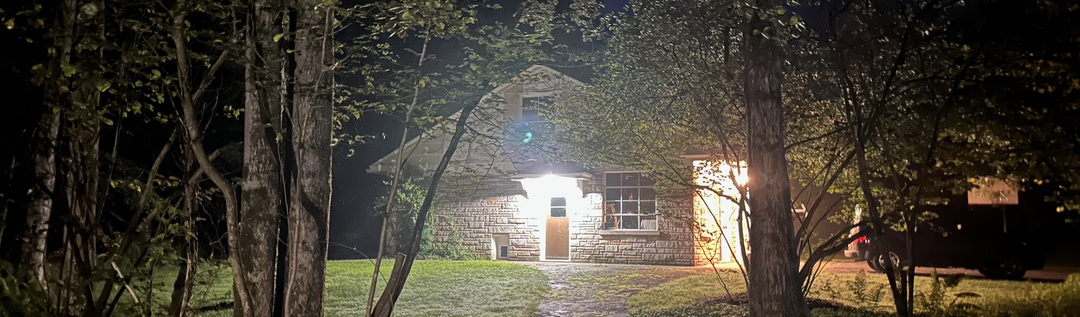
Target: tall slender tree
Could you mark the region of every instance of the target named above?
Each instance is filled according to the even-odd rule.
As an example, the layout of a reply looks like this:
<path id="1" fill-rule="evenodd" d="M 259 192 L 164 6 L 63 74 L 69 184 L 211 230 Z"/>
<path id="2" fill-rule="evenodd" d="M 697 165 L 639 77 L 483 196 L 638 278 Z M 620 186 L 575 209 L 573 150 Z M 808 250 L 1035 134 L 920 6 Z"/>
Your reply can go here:
<path id="1" fill-rule="evenodd" d="M 775 1 L 759 0 L 752 5 L 758 10 L 751 13 L 747 30 L 743 33 L 746 38 L 743 50 L 745 67 L 744 74 L 744 95 L 747 112 L 748 144 L 748 190 L 751 194 L 749 205 L 752 223 L 750 227 L 750 247 L 752 252 L 748 290 L 751 316 L 811 316 L 801 291 L 801 280 L 798 274 L 799 266 L 791 214 L 792 207 L 785 146 L 785 123 L 781 92 L 784 76 L 783 64 L 786 58 L 779 42 L 768 34 L 771 21 L 767 18 L 772 10 L 783 10 L 781 4 Z"/>
<path id="2" fill-rule="evenodd" d="M 294 56 L 295 65 L 293 79 L 295 86 L 292 97 L 291 134 L 296 168 L 289 199 L 288 228 L 288 264 L 284 295 L 284 316 L 322 316 L 322 311 L 327 253 L 328 225 L 331 191 L 331 162 L 333 130 L 332 71 L 334 41 L 332 32 L 334 8 L 332 2 L 316 0 L 298 0 L 291 5 L 296 17 L 295 23 Z"/>
<path id="3" fill-rule="evenodd" d="M 234 316 L 271 316 L 275 307 L 275 281 L 276 257 L 278 253 L 279 219 L 284 210 L 283 182 L 284 178 L 282 162 L 279 150 L 282 139 L 277 136 L 285 134 L 282 124 L 282 100 L 286 97 L 282 87 L 285 61 L 283 52 L 274 35 L 282 34 L 281 25 L 285 11 L 284 2 L 279 0 L 255 0 L 251 2 L 249 28 L 245 37 L 243 62 L 245 75 L 244 160 L 242 200 L 240 212 L 241 224 L 239 231 L 241 242 L 236 255 L 245 269 L 243 280 L 251 290 L 252 311 L 234 310 Z"/>
<path id="4" fill-rule="evenodd" d="M 33 196 L 27 210 L 27 224 L 25 237 L 26 241 L 23 246 L 20 268 L 32 273 L 42 286 L 46 286 L 44 271 L 44 259 L 49 228 L 48 223 L 56 196 L 54 193 L 56 181 L 56 156 L 60 126 L 62 98 L 64 94 L 50 95 L 46 111 L 42 118 L 37 135 L 38 143 L 34 158 L 34 171 L 37 178 L 37 187 L 31 192 Z M 76 17 L 76 0 L 64 0 L 60 7 L 60 21 L 53 32 L 61 34 L 54 43 L 56 57 L 50 63 L 51 76 L 62 84 L 66 77 L 60 76 L 62 65 L 70 65 Z"/>

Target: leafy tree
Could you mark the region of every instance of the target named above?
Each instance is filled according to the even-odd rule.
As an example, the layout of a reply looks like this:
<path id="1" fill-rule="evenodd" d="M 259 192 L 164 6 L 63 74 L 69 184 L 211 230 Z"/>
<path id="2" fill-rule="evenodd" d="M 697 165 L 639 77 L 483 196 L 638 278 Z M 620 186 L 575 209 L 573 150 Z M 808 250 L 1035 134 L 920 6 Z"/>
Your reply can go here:
<path id="1" fill-rule="evenodd" d="M 174 169 L 162 163 L 178 157 L 171 149 L 181 133 L 168 123 L 176 119 L 166 110 L 178 79 L 168 69 L 170 58 L 161 53 L 172 48 L 167 40 L 172 31 L 169 13 L 155 3 L 124 3 L 108 1 L 64 1 L 59 5 L 33 5 L 10 20 L 9 28 L 21 27 L 28 31 L 21 40 L 42 45 L 33 48 L 49 53 L 49 62 L 33 66 L 34 82 L 48 97 L 44 111 L 60 119 L 57 135 L 38 144 L 52 148 L 58 164 L 54 173 L 62 175 L 47 199 L 53 200 L 51 215 L 48 208 L 36 208 L 28 228 L 32 236 L 23 270 L 34 273 L 38 286 L 49 290 L 46 304 L 30 311 L 61 315 L 108 316 L 117 312 L 149 314 L 152 308 L 150 301 L 139 302 L 149 290 L 143 287 L 141 277 L 149 275 L 160 265 L 173 263 L 178 248 L 190 267 L 197 254 L 190 239 L 195 220 L 194 213 L 204 203 L 195 196 L 206 193 L 197 185 L 200 174 L 189 159 L 180 158 L 182 167 Z M 121 156 L 129 139 L 126 132 L 149 126 L 152 131 L 160 123 L 165 123 L 165 133 L 172 132 L 168 140 L 161 138 L 142 144 L 162 148 L 150 161 Z M 34 236 L 50 218 L 60 219 L 62 247 L 56 254 L 59 265 L 38 266 L 34 259 L 47 251 L 33 246 L 46 236 Z M 134 297 L 136 305 L 119 304 L 122 296 Z M 173 248 L 174 236 L 188 241 Z M 200 10 L 219 12 L 220 6 L 204 7 Z M 109 132 L 115 135 L 103 139 L 102 134 Z"/>
<path id="2" fill-rule="evenodd" d="M 598 77 L 587 86 L 567 93 L 565 97 L 569 102 L 552 105 L 553 117 L 565 128 L 559 131 L 559 142 L 571 145 L 560 149 L 562 154 L 579 162 L 594 162 L 642 169 L 660 180 L 660 184 L 676 195 L 688 191 L 709 191 L 740 206 L 740 222 L 746 223 L 752 232 L 758 221 L 743 221 L 748 213 L 753 218 L 755 208 L 747 208 L 747 188 L 741 185 L 727 193 L 712 186 L 699 184 L 693 173 L 707 172 L 686 168 L 680 156 L 692 153 L 731 166 L 739 166 L 749 158 L 745 93 L 746 45 L 745 29 L 751 10 L 737 3 L 688 1 L 675 4 L 652 1 L 633 2 L 629 8 L 633 14 L 618 15 L 608 18 L 611 23 L 600 28 L 612 30 L 612 37 L 605 40 Z M 783 44 L 803 30 L 799 19 L 788 17 L 768 31 L 767 35 Z M 809 275 L 799 276 L 796 254 L 796 240 L 781 237 L 778 241 L 791 246 L 793 265 L 790 272 L 795 280 L 809 280 Z M 800 125 L 791 143 L 817 138 L 816 131 Z M 772 224 L 791 227 L 791 199 L 784 197 L 786 219 Z M 782 8 L 760 13 L 772 22 L 785 16 Z M 810 222 L 806 221 L 799 235 L 809 241 Z M 838 238 L 833 245 L 818 251 L 826 252 L 845 241 Z M 726 179 L 738 179 L 738 169 L 732 169 Z M 740 231 L 722 234 L 742 237 L 747 233 Z M 798 88 L 785 88 L 785 93 L 798 94 Z M 785 175 L 783 183 L 767 182 L 773 185 L 788 186 Z M 770 240 L 770 235 L 761 233 L 760 240 Z M 792 296 L 801 296 L 797 286 Z M 794 229 L 783 230 L 794 236 Z"/>

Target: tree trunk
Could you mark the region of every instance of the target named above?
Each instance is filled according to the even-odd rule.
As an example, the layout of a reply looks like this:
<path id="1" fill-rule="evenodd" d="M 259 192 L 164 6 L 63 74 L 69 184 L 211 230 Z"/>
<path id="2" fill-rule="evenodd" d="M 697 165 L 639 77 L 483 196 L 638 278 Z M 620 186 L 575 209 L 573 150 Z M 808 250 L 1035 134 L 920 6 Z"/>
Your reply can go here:
<path id="1" fill-rule="evenodd" d="M 423 201 L 419 209 L 408 248 L 408 252 L 402 264 L 396 263 L 391 275 L 370 316 L 375 317 L 389 317 L 402 290 L 419 251 L 424 228 L 441 178 L 456 150 L 458 144 L 465 132 L 467 121 L 471 113 L 477 106 L 478 101 L 463 108 L 456 124 L 455 131 L 441 160 L 432 176 Z M 401 262 L 401 256 L 399 252 L 397 262 Z"/>
<path id="2" fill-rule="evenodd" d="M 83 295 L 81 314 L 85 316 L 98 316 L 103 312 L 107 291 L 96 295 L 92 284 L 85 282 L 92 280 L 95 268 L 100 260 L 98 250 L 100 238 L 105 237 L 99 226 L 101 217 L 99 208 L 100 152 L 100 138 L 102 122 L 95 117 L 97 109 L 100 109 L 100 91 L 92 84 L 97 81 L 96 75 L 85 72 L 81 75 L 76 73 L 75 88 L 72 95 L 72 103 L 78 110 L 67 113 L 68 117 L 76 118 L 65 130 L 68 139 L 67 178 L 66 184 L 68 207 L 70 217 L 69 226 L 73 226 L 70 247 L 74 247 L 73 255 L 75 275 L 79 294 Z"/>
<path id="3" fill-rule="evenodd" d="M 278 217 L 284 207 L 281 184 L 282 172 L 275 143 L 280 129 L 280 74 L 283 55 L 273 37 L 280 32 L 280 15 L 283 8 L 278 0 L 255 0 L 254 5 L 254 27 L 246 37 L 244 62 L 245 72 L 245 108 L 243 185 L 241 202 L 238 255 L 245 271 L 241 273 L 251 292 L 251 311 L 234 310 L 234 316 L 241 317 L 271 316 L 275 302 L 275 260 L 277 249 Z"/>
<path id="4" fill-rule="evenodd" d="M 318 0 L 299 0 L 294 8 L 297 12 L 295 40 L 295 90 L 293 95 L 292 130 L 293 150 L 296 164 L 295 177 L 289 203 L 288 272 L 286 284 L 284 316 L 322 316 L 328 231 L 328 223 L 331 192 L 332 88 L 332 76 L 328 64 L 333 61 L 332 36 L 330 29 L 331 7 Z"/>
<path id="5" fill-rule="evenodd" d="M 27 210 L 26 242 L 23 246 L 19 268 L 30 273 L 40 282 L 41 286 L 47 288 L 44 276 L 44 260 L 48 230 L 48 221 L 50 217 L 55 197 L 54 193 L 56 181 L 56 156 L 61 118 L 61 113 L 57 110 L 64 101 L 62 94 L 51 95 L 41 121 L 39 137 L 37 141 L 39 145 L 35 157 L 35 176 L 38 182 Z M 70 63 L 77 9 L 77 2 L 73 0 L 64 0 L 61 4 L 60 38 L 55 44 L 59 53 L 58 57 L 51 66 L 53 77 L 63 84 L 65 78 L 61 75 L 61 65 Z M 57 92 L 63 90 L 57 88 Z"/>
<path id="6" fill-rule="evenodd" d="M 418 102 L 423 74 L 423 69 L 430 37 L 425 37 L 421 52 L 419 56 L 417 71 L 417 77 L 413 93 L 412 100 L 407 109 L 402 131 L 402 136 L 398 148 L 397 166 L 394 171 L 391 188 L 387 197 L 387 203 L 383 217 L 377 254 L 369 289 L 365 314 L 371 314 L 372 305 L 382 260 L 386 254 L 388 227 L 392 225 L 397 229 L 401 228 L 401 223 L 394 223 L 393 207 L 401 180 L 405 159 L 405 147 L 409 130 L 409 124 L 412 112 Z M 398 246 L 402 240 L 394 238 L 393 253 L 397 253 Z M 392 236 L 396 236 L 396 231 L 390 230 Z"/>
<path id="7" fill-rule="evenodd" d="M 190 235 L 185 234 L 180 240 L 179 247 L 184 256 L 184 264 L 178 271 L 174 285 L 168 313 L 169 317 L 179 317 L 186 316 L 194 285 L 198 259 L 197 246 L 197 241 Z M 183 207 L 184 225 L 188 231 L 194 233 L 195 228 L 194 223 L 195 201 L 197 181 L 186 181 L 183 187 Z M 187 172 L 184 179 L 199 180 L 191 175 L 197 171 L 197 164 L 192 156 L 190 149 L 185 149 L 185 168 Z"/>
<path id="8" fill-rule="evenodd" d="M 33 197 L 27 208 L 27 227 L 19 267 L 26 272 L 30 272 L 42 287 L 47 288 L 44 275 L 44 259 L 46 252 L 46 244 L 49 225 L 48 222 L 51 215 L 56 179 L 56 160 L 55 160 L 61 113 L 46 108 L 47 113 L 43 117 L 38 141 L 39 145 L 34 157 L 35 163 L 34 172 L 38 182 L 33 192 Z M 57 107 L 54 105 L 49 108 Z"/>
<path id="9" fill-rule="evenodd" d="M 228 55 L 228 51 L 224 51 L 210 68 L 200 84 L 194 90 L 191 84 L 185 35 L 187 10 L 191 9 L 186 0 L 178 0 L 172 8 L 171 16 L 172 22 L 170 31 L 175 51 L 177 63 L 177 80 L 179 87 L 178 95 L 180 100 L 184 141 L 190 149 L 200 168 L 222 194 L 226 208 L 226 219 L 230 266 L 234 271 L 234 311 L 239 310 L 246 312 L 252 311 L 252 300 L 250 291 L 245 280 L 245 269 L 239 260 L 239 219 L 237 201 L 235 195 L 235 186 L 224 177 L 212 163 L 203 146 L 201 125 L 196 116 L 195 104 L 208 85 L 210 79 Z"/>
<path id="10" fill-rule="evenodd" d="M 865 129 L 861 128 L 862 124 L 865 124 L 861 117 L 857 121 L 861 123 L 856 133 L 855 150 L 859 176 L 860 188 L 862 190 L 868 206 L 867 212 L 872 224 L 872 228 L 875 239 L 875 243 L 874 247 L 879 254 L 885 254 L 887 259 L 891 248 L 889 241 L 885 235 L 885 225 L 883 220 L 880 216 L 880 207 L 876 198 L 873 193 L 870 182 L 869 167 L 866 159 L 865 144 L 868 138 L 864 133 Z M 897 285 L 895 267 L 891 264 L 883 266 L 889 283 L 897 313 L 901 316 L 906 316 L 908 312 L 905 288 Z"/>
<path id="11" fill-rule="evenodd" d="M 744 87 L 748 121 L 749 153 L 748 168 L 751 218 L 750 241 L 752 254 L 748 291 L 751 316 L 811 316 L 801 291 L 801 281 L 798 274 L 799 265 L 791 213 L 790 186 L 785 155 L 784 140 L 785 119 L 781 102 L 781 86 L 784 78 L 782 67 L 784 56 L 781 48 L 775 40 L 767 38 L 762 34 L 768 24 L 753 13 L 749 23 L 750 28 L 746 35 L 744 57 L 746 65 Z M 767 10 L 779 4 L 768 1 L 757 1 L 759 10 Z"/>

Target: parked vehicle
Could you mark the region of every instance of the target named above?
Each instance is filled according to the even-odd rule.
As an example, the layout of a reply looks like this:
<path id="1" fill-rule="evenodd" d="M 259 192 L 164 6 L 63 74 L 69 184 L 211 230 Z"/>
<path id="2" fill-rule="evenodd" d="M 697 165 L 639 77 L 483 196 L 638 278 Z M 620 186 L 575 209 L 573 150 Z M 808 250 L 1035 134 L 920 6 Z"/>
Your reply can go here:
<path id="1" fill-rule="evenodd" d="M 1028 270 L 1041 269 L 1044 265 L 1043 252 L 1030 239 L 1032 235 L 1019 232 L 1004 233 L 1000 213 L 970 208 L 937 210 L 939 217 L 919 226 L 912 238 L 914 256 L 907 255 L 904 233 L 891 230 L 887 230 L 884 238 L 871 235 L 859 239 L 850 244 L 845 252 L 846 256 L 865 261 L 875 271 L 884 273 L 884 266 L 889 264 L 901 267 L 915 266 L 932 267 L 954 267 L 975 269 L 989 278 L 1002 279 L 1021 279 Z M 888 255 L 881 254 L 875 246 L 886 238 L 891 250 Z M 864 227 L 860 230 L 870 230 Z"/>

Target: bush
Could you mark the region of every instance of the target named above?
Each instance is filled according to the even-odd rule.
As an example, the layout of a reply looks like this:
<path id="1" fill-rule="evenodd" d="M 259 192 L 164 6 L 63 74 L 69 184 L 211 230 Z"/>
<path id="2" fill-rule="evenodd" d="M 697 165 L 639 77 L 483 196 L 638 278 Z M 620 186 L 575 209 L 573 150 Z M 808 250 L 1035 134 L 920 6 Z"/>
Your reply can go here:
<path id="1" fill-rule="evenodd" d="M 915 299 L 915 305 L 918 311 L 923 312 L 928 316 L 939 317 L 977 316 L 979 311 L 979 306 L 964 300 L 978 298 L 982 296 L 973 292 L 962 292 L 951 294 L 948 291 L 958 286 L 965 276 L 963 275 L 951 275 L 941 278 L 935 269 L 931 272 L 930 291 L 926 292 L 916 292 Z"/>
<path id="2" fill-rule="evenodd" d="M 435 221 L 453 224 L 454 219 L 449 216 L 437 216 L 432 212 L 431 217 L 432 223 L 424 228 L 423 237 L 418 257 L 419 259 L 428 260 L 483 260 L 480 256 L 465 247 L 460 233 L 455 229 L 450 232 L 449 238 L 441 241 L 434 239 L 434 231 Z M 444 225 L 443 228 L 455 228 L 450 225 Z"/>
<path id="3" fill-rule="evenodd" d="M 44 307 L 46 307 L 46 296 L 33 278 L 29 276 L 20 276 L 16 271 L 13 264 L 7 261 L 0 260 L 0 316 L 36 316 L 43 315 Z"/>
<path id="4" fill-rule="evenodd" d="M 810 292 L 811 295 L 834 301 L 838 301 L 857 308 L 866 310 L 882 308 L 882 301 L 886 295 L 886 284 L 870 282 L 865 271 L 861 270 L 851 279 L 845 276 L 831 275 L 817 283 L 816 287 Z"/>
<path id="5" fill-rule="evenodd" d="M 1061 317 L 1080 316 L 1080 274 L 1071 274 L 1064 283 L 1049 285 L 1045 288 L 1024 292 L 1015 292 L 1000 300 L 984 304 L 982 310 L 984 316 L 1022 316 L 1045 317 Z"/>

